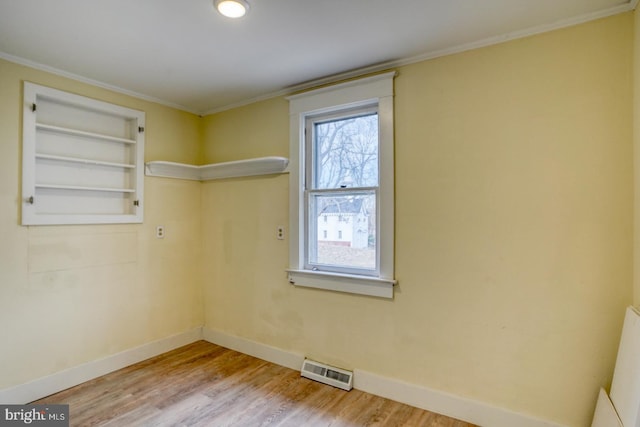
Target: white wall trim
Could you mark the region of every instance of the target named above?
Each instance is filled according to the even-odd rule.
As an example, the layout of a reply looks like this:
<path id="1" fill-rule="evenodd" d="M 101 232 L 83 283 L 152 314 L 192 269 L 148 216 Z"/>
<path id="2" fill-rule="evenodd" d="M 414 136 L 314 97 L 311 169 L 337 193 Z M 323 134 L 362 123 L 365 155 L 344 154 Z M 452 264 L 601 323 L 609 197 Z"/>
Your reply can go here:
<path id="1" fill-rule="evenodd" d="M 23 384 L 0 390 L 0 401 L 4 404 L 22 404 L 30 402 L 109 373 L 202 339 L 221 346 L 295 370 L 300 370 L 304 359 L 304 355 L 271 346 L 208 328 L 197 328 L 192 330 L 149 343 L 100 359 L 93 361 Z M 485 403 L 371 373 L 363 370 L 354 369 L 354 388 L 379 396 L 479 425 L 497 427 L 564 427 L 563 425 L 490 405 Z"/>
<path id="2" fill-rule="evenodd" d="M 29 382 L 5 389 L 0 390 L 0 402 L 4 404 L 25 404 L 58 392 L 109 373 L 202 339 L 202 328 L 198 327 L 192 330 L 165 338 L 123 351 L 119 353 L 73 367 Z"/>
<path id="3" fill-rule="evenodd" d="M 393 67 L 398 67 L 412 64 L 432 59 L 490 46 L 558 30 L 582 24 L 616 15 L 634 10 L 636 4 L 638 0 L 630 0 L 629 3 L 561 20 L 548 24 L 543 24 L 521 30 L 495 36 L 439 50 L 436 50 L 412 57 L 398 60 L 393 62 Z M 383 68 L 389 68 L 388 64 Z"/>
<path id="4" fill-rule="evenodd" d="M 182 105 L 130 90 L 89 78 L 27 59 L 0 51 L 0 58 L 13 63 L 49 73 L 83 83 L 139 99 L 162 105 L 197 115 L 199 112 Z"/>
<path id="5" fill-rule="evenodd" d="M 290 86 L 285 89 L 269 93 L 245 100 L 201 112 L 202 116 L 210 115 L 281 96 L 285 96 L 317 87 L 330 84 L 365 75 L 429 60 L 489 46 L 574 26 L 623 13 L 635 10 L 640 0 L 629 0 L 629 2 L 621 5 L 561 20 L 548 24 L 543 24 L 518 31 L 499 35 L 458 45 L 443 49 L 430 51 L 414 56 L 376 64 L 332 75 Z"/>
<path id="6" fill-rule="evenodd" d="M 284 89 L 263 94 L 258 96 L 219 107 L 202 111 L 196 111 L 185 106 L 105 83 L 0 51 L 0 58 L 18 64 L 95 86 L 140 99 L 156 103 L 202 116 L 213 114 L 281 96 L 290 95 L 297 92 L 367 74 L 411 64 L 423 61 L 505 42 L 572 26 L 634 10 L 637 6 L 639 0 L 629 0 L 628 3 L 602 10 L 559 21 L 549 24 L 544 24 L 516 32 L 504 34 L 443 49 L 426 52 L 420 55 L 372 65 L 290 86 Z"/>
<path id="7" fill-rule="evenodd" d="M 563 425 L 546 420 L 540 419 L 527 414 L 518 413 L 482 402 L 462 397 L 441 391 L 408 383 L 357 369 L 354 369 L 354 388 L 379 396 L 437 413 L 482 426 L 501 427 L 564 427 Z"/>
<path id="8" fill-rule="evenodd" d="M 444 415 L 483 426 L 500 427 L 565 427 L 560 424 L 519 413 L 485 403 L 386 377 L 361 370 L 354 369 L 354 388 L 379 396 Z M 203 328 L 203 339 L 212 343 L 283 366 L 300 371 L 304 359 L 304 355 L 280 349 L 247 339 L 227 334 L 221 331 Z"/>
<path id="9" fill-rule="evenodd" d="M 243 338 L 227 334 L 221 331 L 205 328 L 203 330 L 202 339 L 214 344 L 233 350 L 295 370 L 300 370 L 304 360 L 304 356 L 293 352 L 282 350 L 278 348 Z"/>

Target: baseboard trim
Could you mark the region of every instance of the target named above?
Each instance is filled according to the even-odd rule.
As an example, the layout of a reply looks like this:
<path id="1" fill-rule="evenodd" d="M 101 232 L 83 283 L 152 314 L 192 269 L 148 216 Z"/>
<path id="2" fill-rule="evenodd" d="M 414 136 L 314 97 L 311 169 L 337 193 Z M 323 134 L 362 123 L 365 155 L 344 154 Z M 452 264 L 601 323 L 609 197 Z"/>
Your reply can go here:
<path id="1" fill-rule="evenodd" d="M 215 344 L 283 366 L 296 370 L 300 369 L 304 360 L 304 355 L 284 350 L 208 328 L 198 328 L 149 343 L 100 359 L 93 361 L 23 384 L 0 390 L 0 402 L 4 404 L 24 404 L 41 398 L 152 357 L 202 339 Z M 383 397 L 482 426 L 509 427 L 516 425 L 520 427 L 564 427 L 559 424 L 454 395 L 371 373 L 363 370 L 354 369 L 354 388 Z"/>
<path id="2" fill-rule="evenodd" d="M 223 332 L 216 330 L 205 328 L 203 330 L 202 339 L 214 344 L 233 350 L 292 369 L 300 370 L 305 357 L 299 354 L 277 348 L 243 338 L 227 334 Z"/>
<path id="3" fill-rule="evenodd" d="M 496 406 L 433 389 L 408 383 L 361 370 L 354 369 L 354 388 L 399 402 L 481 426 L 504 427 L 565 427 L 560 424 L 538 418 L 525 414 L 515 412 Z"/>
<path id="4" fill-rule="evenodd" d="M 79 365 L 33 381 L 5 389 L 0 390 L 0 404 L 24 404 L 50 395 L 130 365 L 202 339 L 202 327 L 155 341 L 96 360 Z"/>
<path id="5" fill-rule="evenodd" d="M 361 370 L 354 369 L 354 388 L 379 396 L 444 415 L 482 426 L 503 427 L 563 427 L 562 425 L 480 402 L 429 388 L 408 383 Z M 215 330 L 203 328 L 203 339 L 209 342 L 286 367 L 300 371 L 304 359 L 304 355 L 280 349 Z"/>

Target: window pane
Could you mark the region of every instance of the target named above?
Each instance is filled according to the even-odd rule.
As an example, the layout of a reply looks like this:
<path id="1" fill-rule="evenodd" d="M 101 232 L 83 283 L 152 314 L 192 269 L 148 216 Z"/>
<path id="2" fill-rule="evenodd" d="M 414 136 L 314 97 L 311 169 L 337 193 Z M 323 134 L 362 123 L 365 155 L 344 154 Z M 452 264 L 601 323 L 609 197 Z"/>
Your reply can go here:
<path id="1" fill-rule="evenodd" d="M 365 187 L 378 186 L 378 113 L 364 115 L 323 122 L 314 123 L 314 188 L 319 189 Z"/>
<path id="2" fill-rule="evenodd" d="M 309 198 L 310 205 L 308 258 L 310 265 L 321 266 L 376 270 L 376 199 L 375 192 L 371 191 L 351 194 L 311 194 Z"/>

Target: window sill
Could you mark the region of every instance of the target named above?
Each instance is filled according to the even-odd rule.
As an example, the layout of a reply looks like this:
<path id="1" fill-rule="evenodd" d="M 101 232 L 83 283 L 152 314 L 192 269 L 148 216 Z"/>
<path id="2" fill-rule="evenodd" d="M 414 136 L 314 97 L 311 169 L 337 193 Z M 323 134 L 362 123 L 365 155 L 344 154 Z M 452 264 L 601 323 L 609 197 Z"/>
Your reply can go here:
<path id="1" fill-rule="evenodd" d="M 295 286 L 315 288 L 377 297 L 384 298 L 393 299 L 393 289 L 396 281 L 392 279 L 384 279 L 380 278 L 343 274 L 303 270 L 287 269 L 289 282 Z"/>

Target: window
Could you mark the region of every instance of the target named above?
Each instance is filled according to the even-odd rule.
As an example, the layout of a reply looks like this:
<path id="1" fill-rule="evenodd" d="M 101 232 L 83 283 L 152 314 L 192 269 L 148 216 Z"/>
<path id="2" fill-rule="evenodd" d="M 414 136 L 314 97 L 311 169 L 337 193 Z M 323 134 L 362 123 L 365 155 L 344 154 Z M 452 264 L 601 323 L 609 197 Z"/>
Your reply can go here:
<path id="1" fill-rule="evenodd" d="M 393 72 L 315 90 L 290 97 L 291 139 L 290 151 L 291 243 L 289 281 L 296 285 L 391 298 L 393 294 L 394 195 L 393 188 Z M 327 234 L 336 240 L 327 240 Z M 319 226 L 322 221 L 322 234 Z"/>
<path id="2" fill-rule="evenodd" d="M 304 232 L 306 244 L 305 253 L 305 268 L 310 270 L 376 276 L 379 249 L 376 238 L 376 216 L 379 185 L 378 172 L 379 123 L 376 103 L 365 107 L 307 117 L 305 129 L 305 177 L 304 192 L 307 224 Z M 320 217 L 326 218 L 330 214 L 338 217 L 331 234 L 338 238 L 332 242 L 320 240 L 314 232 Z M 368 226 L 364 233 L 356 233 L 353 225 L 349 225 L 349 217 L 358 213 L 368 221 Z"/>

